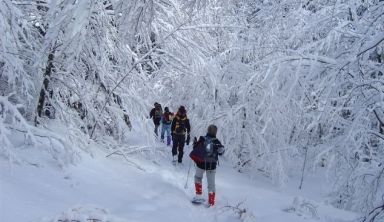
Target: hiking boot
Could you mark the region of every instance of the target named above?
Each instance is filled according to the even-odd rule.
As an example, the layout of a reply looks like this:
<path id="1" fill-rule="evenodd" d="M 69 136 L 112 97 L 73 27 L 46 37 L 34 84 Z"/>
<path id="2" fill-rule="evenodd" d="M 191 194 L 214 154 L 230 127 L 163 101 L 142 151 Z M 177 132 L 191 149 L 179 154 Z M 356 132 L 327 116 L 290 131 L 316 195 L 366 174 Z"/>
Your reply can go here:
<path id="1" fill-rule="evenodd" d="M 177 162 L 177 156 L 173 156 L 172 162 L 175 166 Z"/>
<path id="2" fill-rule="evenodd" d="M 171 137 L 169 136 L 167 136 L 167 146 L 170 146 L 171 144 Z"/>
<path id="3" fill-rule="evenodd" d="M 184 156 L 180 155 L 180 151 L 178 157 L 178 162 L 181 163 L 182 163 L 182 157 Z"/>
<path id="4" fill-rule="evenodd" d="M 209 192 L 208 197 L 208 204 L 209 206 L 213 206 L 215 203 L 215 193 L 213 192 Z"/>
<path id="5" fill-rule="evenodd" d="M 198 183 L 195 183 L 195 191 L 197 196 L 201 196 L 202 194 L 202 184 Z"/>

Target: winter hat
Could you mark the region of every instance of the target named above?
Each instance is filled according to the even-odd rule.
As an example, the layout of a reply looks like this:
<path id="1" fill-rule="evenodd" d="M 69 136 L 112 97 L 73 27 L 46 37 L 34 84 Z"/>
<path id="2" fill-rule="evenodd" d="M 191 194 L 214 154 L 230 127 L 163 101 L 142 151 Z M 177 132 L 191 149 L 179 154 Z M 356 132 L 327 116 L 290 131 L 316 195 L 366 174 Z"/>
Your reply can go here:
<path id="1" fill-rule="evenodd" d="M 182 114 L 186 114 L 187 111 L 186 110 L 184 106 L 180 106 L 178 110 L 179 113 Z"/>
<path id="2" fill-rule="evenodd" d="M 156 101 L 154 104 L 155 108 L 158 104 L 159 105 Z"/>
<path id="3" fill-rule="evenodd" d="M 211 126 L 210 124 L 207 130 L 207 133 L 212 136 L 216 137 L 217 133 L 217 126 L 216 126 L 212 124 Z"/>
<path id="4" fill-rule="evenodd" d="M 169 112 L 169 108 L 167 107 L 165 107 L 164 110 L 165 112 Z"/>

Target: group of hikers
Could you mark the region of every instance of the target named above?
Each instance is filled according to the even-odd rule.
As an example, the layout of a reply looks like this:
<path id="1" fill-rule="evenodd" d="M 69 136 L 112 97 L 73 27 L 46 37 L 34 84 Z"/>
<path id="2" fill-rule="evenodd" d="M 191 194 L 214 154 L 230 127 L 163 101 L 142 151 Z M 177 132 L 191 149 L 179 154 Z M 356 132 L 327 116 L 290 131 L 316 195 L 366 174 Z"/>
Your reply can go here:
<path id="1" fill-rule="evenodd" d="M 182 159 L 184 154 L 184 144 L 189 145 L 190 139 L 190 132 L 191 128 L 190 125 L 186 110 L 184 106 L 180 106 L 175 116 L 172 112 L 171 113 L 168 107 L 164 107 L 164 113 L 161 106 L 159 103 L 155 103 L 153 108 L 150 113 L 150 118 L 152 118 L 155 126 L 155 133 L 158 137 L 158 132 L 161 124 L 161 142 L 164 142 L 165 136 L 166 134 L 166 142 L 169 147 L 172 139 L 172 153 L 174 162 L 182 163 Z"/>
<path id="2" fill-rule="evenodd" d="M 198 140 L 195 136 L 193 143 L 193 149 L 189 155 L 196 165 L 196 170 L 194 179 L 195 185 L 195 192 L 196 194 L 191 203 L 200 204 L 205 203 L 205 199 L 202 194 L 202 181 L 204 173 L 206 173 L 208 186 L 208 202 L 207 206 L 213 206 L 215 203 L 215 180 L 216 168 L 218 164 L 218 156 L 224 154 L 224 147 L 216 137 L 217 133 L 217 126 L 213 125 L 209 125 L 205 136 L 200 136 Z M 154 133 L 158 136 L 160 125 L 161 127 L 161 142 L 165 142 L 165 135 L 167 146 L 170 146 L 172 141 L 172 155 L 174 164 L 178 163 L 181 164 L 183 159 L 185 144 L 189 145 L 190 141 L 191 126 L 187 115 L 187 111 L 184 106 L 180 106 L 176 114 L 172 113 L 169 109 L 169 107 L 164 107 L 164 113 L 161 104 L 156 102 L 153 109 L 150 112 L 150 117 L 153 121 L 155 128 Z"/>

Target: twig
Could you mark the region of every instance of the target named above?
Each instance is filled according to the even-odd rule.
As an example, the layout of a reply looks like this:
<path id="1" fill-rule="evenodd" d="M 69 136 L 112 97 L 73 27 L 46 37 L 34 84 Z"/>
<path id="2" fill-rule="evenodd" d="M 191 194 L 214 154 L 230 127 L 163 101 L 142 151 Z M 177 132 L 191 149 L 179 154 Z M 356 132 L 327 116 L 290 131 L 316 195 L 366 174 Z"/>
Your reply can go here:
<path id="1" fill-rule="evenodd" d="M 117 150 L 107 155 L 106 157 L 108 157 L 114 154 L 123 156 L 126 161 L 132 165 L 140 170 L 145 171 L 143 172 L 147 171 L 134 162 L 128 159 L 128 158 L 123 151 L 119 148 L 117 148 Z"/>
<path id="2" fill-rule="evenodd" d="M 120 153 L 117 153 L 122 151 L 118 150 L 117 150 L 107 155 L 106 157 L 109 157 L 114 154 L 119 155 L 124 155 Z"/>
<path id="3" fill-rule="evenodd" d="M 384 36 L 383 38 L 376 42 L 376 43 L 369 47 L 357 54 L 357 57 L 361 56 L 363 54 L 373 48 L 380 44 L 380 43 L 384 41 Z"/>
<path id="4" fill-rule="evenodd" d="M 374 222 L 377 217 L 381 214 L 384 214 L 384 202 L 382 205 L 375 208 L 369 212 L 367 216 L 366 215 L 362 221 L 363 222 Z"/>
<path id="5" fill-rule="evenodd" d="M 225 210 L 227 209 L 231 210 L 237 214 L 239 218 L 243 218 L 243 216 L 246 212 L 247 214 L 247 209 L 245 208 L 240 208 L 241 205 L 244 204 L 245 200 L 240 202 L 234 206 L 228 204 L 225 206 L 219 209 Z"/>
<path id="6" fill-rule="evenodd" d="M 377 110 L 373 110 L 373 112 L 375 115 L 380 124 L 380 128 L 382 125 L 384 128 L 384 121 L 382 120 L 381 119 L 376 111 Z"/>
<path id="7" fill-rule="evenodd" d="M 303 162 L 302 172 L 301 179 L 299 187 L 300 191 L 302 188 L 304 178 L 304 174 L 307 160 L 308 148 L 306 147 L 304 147 L 305 153 L 304 164 Z"/>

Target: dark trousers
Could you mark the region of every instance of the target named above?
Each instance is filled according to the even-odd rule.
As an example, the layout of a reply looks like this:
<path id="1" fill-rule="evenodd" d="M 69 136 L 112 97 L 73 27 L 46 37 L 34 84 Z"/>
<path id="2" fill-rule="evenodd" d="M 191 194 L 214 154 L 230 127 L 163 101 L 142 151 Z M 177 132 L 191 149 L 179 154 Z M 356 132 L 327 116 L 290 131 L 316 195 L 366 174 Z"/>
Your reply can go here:
<path id="1" fill-rule="evenodd" d="M 161 119 L 159 118 L 157 118 L 153 117 L 153 121 L 155 126 L 154 133 L 155 131 L 156 136 L 158 136 L 158 133 Z"/>
<path id="2" fill-rule="evenodd" d="M 154 131 L 156 136 L 158 136 L 158 133 L 160 124 L 158 125 L 155 124 L 155 128 Z"/>
<path id="3" fill-rule="evenodd" d="M 178 162 L 182 163 L 182 160 L 184 152 L 184 148 L 185 140 L 186 140 L 185 135 L 178 135 L 176 134 L 172 136 L 173 141 L 172 154 L 173 156 L 178 155 Z"/>

